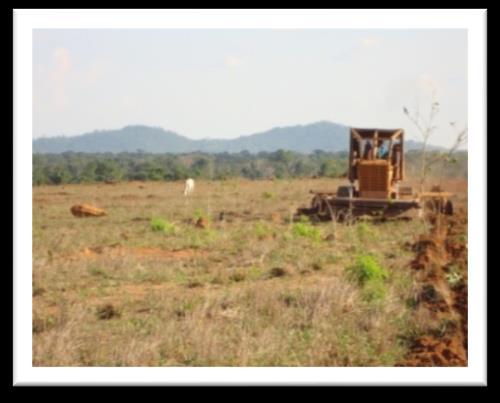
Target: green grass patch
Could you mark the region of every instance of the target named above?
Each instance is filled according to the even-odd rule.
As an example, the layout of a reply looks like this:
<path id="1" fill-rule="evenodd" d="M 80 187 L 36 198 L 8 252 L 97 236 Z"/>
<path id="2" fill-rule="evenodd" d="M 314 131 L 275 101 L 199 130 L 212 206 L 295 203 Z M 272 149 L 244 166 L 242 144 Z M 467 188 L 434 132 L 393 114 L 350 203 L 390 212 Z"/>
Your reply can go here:
<path id="1" fill-rule="evenodd" d="M 197 221 L 200 219 L 203 219 L 209 222 L 211 221 L 209 216 L 200 208 L 197 208 L 194 213 L 194 220 Z"/>
<path id="2" fill-rule="evenodd" d="M 347 268 L 346 269 L 347 274 L 350 279 L 356 281 L 362 288 L 362 295 L 365 300 L 369 302 L 375 302 L 383 300 L 387 294 L 387 288 L 385 281 L 389 275 L 386 269 L 382 267 L 374 256 L 366 254 L 362 254 L 357 256 L 355 263 Z"/>
<path id="3" fill-rule="evenodd" d="M 92 276 L 99 277 L 107 279 L 113 278 L 112 277 L 109 272 L 102 267 L 101 266 L 91 265 L 92 266 L 88 267 L 88 273 Z"/>
<path id="4" fill-rule="evenodd" d="M 356 280 L 360 285 L 364 285 L 370 281 L 382 281 L 388 278 L 388 274 L 387 270 L 382 267 L 374 256 L 366 254 L 362 255 L 358 255 L 354 264 L 348 267 L 346 270 L 350 278 Z"/>
<path id="5" fill-rule="evenodd" d="M 297 238 L 307 238 L 312 240 L 318 243 L 322 239 L 320 230 L 307 222 L 298 222 L 292 225 L 292 235 Z"/>
<path id="6" fill-rule="evenodd" d="M 155 232 L 162 232 L 171 235 L 175 233 L 175 225 L 161 218 L 153 218 L 150 223 L 151 229 Z"/>
<path id="7" fill-rule="evenodd" d="M 253 231 L 255 235 L 258 239 L 264 239 L 270 236 L 272 236 L 273 232 L 272 228 L 267 224 L 263 222 L 259 221 L 259 222 L 255 223 L 253 229 Z"/>
<path id="8" fill-rule="evenodd" d="M 247 276 L 249 280 L 257 280 L 261 278 L 263 274 L 263 272 L 261 268 L 254 266 L 253 266 L 248 270 L 248 274 Z"/>

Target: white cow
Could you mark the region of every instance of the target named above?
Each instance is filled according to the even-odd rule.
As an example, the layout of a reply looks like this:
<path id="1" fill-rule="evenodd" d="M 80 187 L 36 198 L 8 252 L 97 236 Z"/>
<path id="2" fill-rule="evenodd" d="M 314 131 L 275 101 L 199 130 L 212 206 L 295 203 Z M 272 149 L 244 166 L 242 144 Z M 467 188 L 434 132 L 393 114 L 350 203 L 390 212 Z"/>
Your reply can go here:
<path id="1" fill-rule="evenodd" d="M 193 193 L 194 189 L 194 180 L 190 178 L 189 177 L 186 181 L 185 185 L 184 196 L 188 196 L 189 194 Z"/>

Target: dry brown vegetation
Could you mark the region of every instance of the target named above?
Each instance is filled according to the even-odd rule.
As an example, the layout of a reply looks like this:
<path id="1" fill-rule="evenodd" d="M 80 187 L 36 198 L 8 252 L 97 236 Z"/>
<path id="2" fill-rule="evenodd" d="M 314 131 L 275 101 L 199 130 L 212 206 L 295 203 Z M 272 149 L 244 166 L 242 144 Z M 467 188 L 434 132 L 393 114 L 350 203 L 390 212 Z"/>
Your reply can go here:
<path id="1" fill-rule="evenodd" d="M 412 269 L 415 253 L 411 246 L 433 226 L 423 220 L 376 222 L 367 221 L 348 226 L 331 223 L 303 224 L 303 229 L 291 220 L 295 209 L 310 202 L 309 189 L 333 189 L 344 182 L 328 179 L 197 182 L 194 195 L 186 198 L 182 195 L 184 184 L 180 182 L 143 182 L 85 185 L 43 186 L 33 188 L 33 366 L 392 366 L 405 361 L 417 341 L 443 326 L 443 318 L 437 321 L 429 310 L 417 309 L 417 297 L 423 288 L 417 271 Z M 358 258 L 368 253 L 389 274 L 375 288 L 355 281 L 346 274 L 346 269 L 355 265 Z M 104 208 L 108 215 L 100 217 L 74 217 L 69 210 L 71 205 L 86 203 Z M 456 204 L 466 208 L 467 186 L 465 181 L 448 181 L 442 187 L 457 193 Z M 447 268 L 466 278 L 466 262 L 460 261 L 458 266 L 447 263 Z M 467 237 L 466 223 L 454 237 Z"/>

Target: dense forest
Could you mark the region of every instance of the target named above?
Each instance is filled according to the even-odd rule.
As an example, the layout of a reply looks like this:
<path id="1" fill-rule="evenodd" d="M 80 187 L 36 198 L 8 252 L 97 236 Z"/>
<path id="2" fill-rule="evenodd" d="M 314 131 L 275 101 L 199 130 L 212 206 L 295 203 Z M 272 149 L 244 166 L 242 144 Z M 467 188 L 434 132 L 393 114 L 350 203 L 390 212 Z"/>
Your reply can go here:
<path id="1" fill-rule="evenodd" d="M 33 154 L 33 185 L 100 182 L 101 181 L 129 181 L 134 180 L 169 181 L 185 179 L 189 177 L 213 180 L 221 180 L 238 177 L 253 179 L 313 177 L 342 177 L 347 173 L 348 157 L 347 152 L 326 152 L 318 150 L 310 154 L 305 154 L 289 151 L 280 150 L 273 152 L 251 153 L 247 151 L 236 153 L 216 153 L 157 154 L 140 152 L 132 153 L 85 153 L 67 152 L 60 154 Z M 467 177 L 467 152 L 463 151 L 454 154 L 453 158 L 443 159 L 432 166 L 429 175 L 447 177 Z M 419 176 L 421 157 L 419 151 L 408 151 L 406 155 L 405 173 L 410 176 Z M 431 156 L 437 156 L 434 151 Z"/>

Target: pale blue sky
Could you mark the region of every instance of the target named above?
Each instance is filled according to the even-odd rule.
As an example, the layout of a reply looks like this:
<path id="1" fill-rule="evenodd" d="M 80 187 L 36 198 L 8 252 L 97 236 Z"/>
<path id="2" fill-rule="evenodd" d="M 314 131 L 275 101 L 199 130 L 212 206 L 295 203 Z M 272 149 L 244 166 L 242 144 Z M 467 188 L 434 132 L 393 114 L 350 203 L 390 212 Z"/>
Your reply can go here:
<path id="1" fill-rule="evenodd" d="M 144 30 L 48 29 L 33 31 L 33 137 L 60 135 L 75 135 L 95 130 L 114 129 L 133 124 L 140 124 L 163 127 L 191 138 L 230 138 L 267 130 L 273 127 L 310 123 L 325 120 L 357 127 L 406 128 L 409 138 L 417 139 L 418 135 L 402 112 L 403 104 L 412 109 L 420 102 L 422 113 L 428 108 L 431 88 L 435 88 L 441 109 L 438 119 L 438 130 L 431 143 L 444 146 L 452 144 L 455 132 L 448 123 L 455 120 L 460 127 L 467 125 L 467 30 L 215 30 Z"/>

